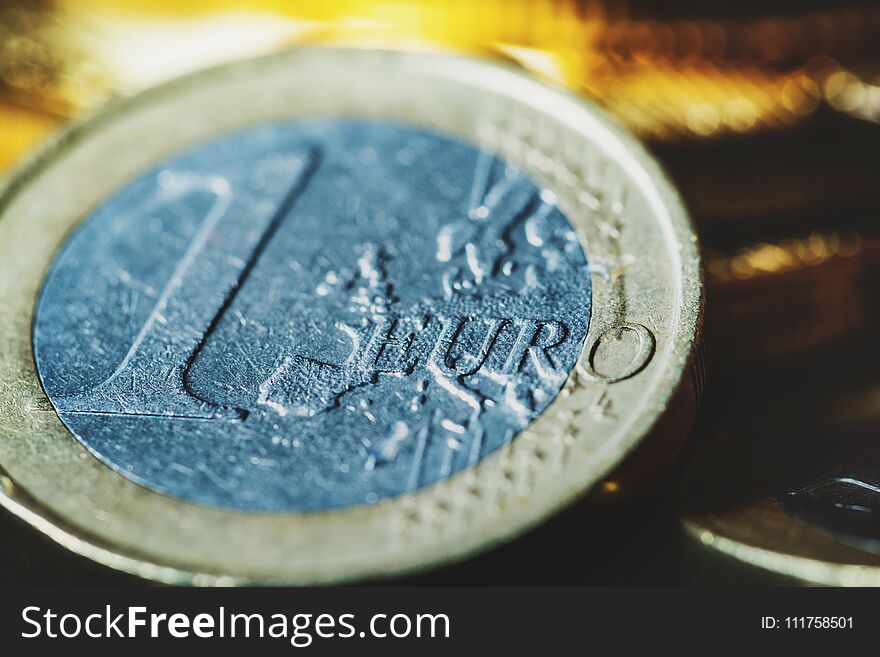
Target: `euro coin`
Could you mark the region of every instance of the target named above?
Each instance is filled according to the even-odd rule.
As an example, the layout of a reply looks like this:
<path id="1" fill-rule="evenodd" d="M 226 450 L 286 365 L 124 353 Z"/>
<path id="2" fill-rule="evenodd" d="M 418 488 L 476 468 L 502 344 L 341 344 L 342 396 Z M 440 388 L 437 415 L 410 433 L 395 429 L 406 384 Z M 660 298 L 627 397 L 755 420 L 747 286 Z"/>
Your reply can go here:
<path id="1" fill-rule="evenodd" d="M 875 435 L 880 424 L 880 397 L 871 359 L 859 360 L 873 341 L 862 339 L 813 357 L 810 370 L 823 373 L 821 377 L 806 377 L 799 383 L 793 381 L 799 374 L 777 375 L 766 373 L 767 382 L 751 390 L 752 402 L 734 393 L 726 396 L 734 409 L 750 408 L 747 412 L 720 414 L 715 430 L 689 466 L 683 483 L 686 531 L 711 554 L 722 555 L 766 573 L 802 583 L 841 586 L 880 586 L 880 527 L 876 518 L 880 504 L 880 469 Z"/>
<path id="2" fill-rule="evenodd" d="M 0 197 L 0 461 L 3 505 L 74 552 L 143 577 L 181 583 L 322 583 L 391 575 L 461 558 L 521 533 L 600 483 L 652 434 L 682 438 L 696 402 L 695 350 L 701 321 L 701 282 L 696 239 L 677 195 L 640 145 L 585 101 L 504 66 L 454 55 L 319 48 L 300 49 L 203 72 L 117 103 L 57 138 L 8 179 Z"/>

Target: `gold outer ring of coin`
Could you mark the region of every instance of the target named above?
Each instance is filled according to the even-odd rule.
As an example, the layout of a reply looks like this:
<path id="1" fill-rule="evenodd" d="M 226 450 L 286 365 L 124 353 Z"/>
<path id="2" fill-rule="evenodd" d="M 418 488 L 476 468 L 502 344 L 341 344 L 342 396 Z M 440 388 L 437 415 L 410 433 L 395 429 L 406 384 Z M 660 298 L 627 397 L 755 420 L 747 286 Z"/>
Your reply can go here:
<path id="1" fill-rule="evenodd" d="M 326 583 L 378 577 L 421 569 L 467 556 L 515 536 L 592 489 L 629 456 L 653 429 L 682 438 L 692 418 L 699 376 L 693 372 L 702 316 L 702 283 L 696 236 L 676 193 L 641 144 L 581 98 L 539 82 L 517 70 L 459 55 L 318 48 L 303 48 L 209 70 L 119 102 L 55 138 L 7 179 L 0 197 L 0 503 L 65 547 L 112 567 L 158 581 L 193 584 Z M 230 130 L 265 121 L 328 115 L 394 120 L 448 134 L 500 154 L 557 195 L 559 205 L 574 226 L 592 264 L 593 312 L 584 351 L 563 390 L 545 412 L 506 446 L 444 482 L 380 503 L 317 513 L 284 514 L 246 513 L 192 504 L 145 489 L 100 462 L 66 430 L 40 387 L 32 355 L 31 322 L 42 278 L 60 244 L 90 210 L 138 174 L 191 145 Z"/>
<path id="2" fill-rule="evenodd" d="M 846 545 L 806 525 L 785 512 L 775 500 L 766 499 L 743 508 L 723 514 L 687 518 L 683 522 L 686 533 L 706 547 L 748 565 L 782 576 L 793 578 L 803 583 L 831 586 L 880 586 L 880 555 L 869 553 Z"/>

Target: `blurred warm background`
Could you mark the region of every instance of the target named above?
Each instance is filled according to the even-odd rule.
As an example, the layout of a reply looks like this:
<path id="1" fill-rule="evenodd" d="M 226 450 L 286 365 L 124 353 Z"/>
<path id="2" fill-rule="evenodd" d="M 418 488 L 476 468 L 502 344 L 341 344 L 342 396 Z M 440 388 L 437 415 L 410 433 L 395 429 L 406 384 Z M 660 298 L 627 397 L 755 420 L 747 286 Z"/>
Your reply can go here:
<path id="1" fill-rule="evenodd" d="M 650 141 L 681 187 L 698 222 L 708 223 L 705 238 L 720 230 L 725 248 L 742 247 L 739 260 L 709 258 L 711 268 L 721 278 L 741 278 L 768 268 L 787 268 L 856 248 L 852 239 L 830 236 L 822 223 L 805 221 L 798 237 L 808 239 L 814 227 L 825 231 L 810 241 L 767 250 L 728 235 L 730 227 L 750 228 L 754 220 L 818 207 L 840 209 L 841 198 L 874 209 L 872 155 L 853 147 L 865 142 L 863 133 L 848 122 L 828 128 L 838 114 L 864 122 L 880 121 L 880 59 L 875 44 L 880 32 L 880 8 L 868 3 L 775 0 L 759 3 L 742 2 L 550 0 L 255 0 L 191 0 L 185 3 L 168 0 L 0 0 L 0 171 L 8 168 L 62 121 L 96 107 L 114 95 L 129 95 L 161 81 L 208 66 L 301 43 L 326 42 L 394 47 L 447 47 L 512 59 L 541 76 L 580 91 L 599 102 L 636 133 Z M 831 182 L 825 176 L 829 162 L 844 173 Z M 776 133 L 755 147 L 755 135 Z M 777 176 L 769 194 L 766 175 Z M 785 142 L 782 158 L 774 140 Z"/>
<path id="2" fill-rule="evenodd" d="M 58 120 L 99 104 L 114 94 L 129 94 L 166 79 L 213 64 L 306 41 L 359 41 L 382 45 L 411 44 L 423 40 L 474 50 L 495 49 L 543 75 L 578 89 L 600 101 L 639 134 L 661 140 L 788 126 L 824 105 L 869 120 L 880 116 L 880 90 L 876 85 L 875 38 L 880 32 L 880 9 L 864 3 L 842 8 L 833 2 L 603 2 L 588 0 L 317 0 L 281 1 L 193 0 L 184 3 L 167 0 L 1 0 L 0 5 L 0 67 L 3 139 L 0 166 L 7 166 Z"/>

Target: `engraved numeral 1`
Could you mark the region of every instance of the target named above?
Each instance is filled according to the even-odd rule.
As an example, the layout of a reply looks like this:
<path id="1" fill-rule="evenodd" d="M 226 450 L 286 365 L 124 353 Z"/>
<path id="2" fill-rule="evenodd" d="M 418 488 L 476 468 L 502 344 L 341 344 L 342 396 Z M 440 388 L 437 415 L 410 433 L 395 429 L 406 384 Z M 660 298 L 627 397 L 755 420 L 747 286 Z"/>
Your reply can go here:
<path id="1" fill-rule="evenodd" d="M 207 419 L 247 417 L 245 410 L 227 408 L 195 396 L 187 386 L 188 371 L 244 284 L 267 246 L 307 185 L 319 163 L 318 151 L 310 149 L 285 154 L 288 166 L 275 167 L 256 177 L 246 175 L 236 179 L 220 175 L 198 175 L 185 172 L 164 171 L 156 177 L 157 195 L 166 206 L 185 202 L 194 195 L 211 193 L 213 201 L 143 325 L 116 370 L 94 389 L 56 400 L 59 410 L 66 413 L 97 414 L 154 415 Z M 239 200 L 248 185 L 259 185 L 258 196 L 279 199 L 273 207 L 264 207 L 255 214 L 251 203 L 246 206 Z M 162 204 L 150 211 L 161 214 Z"/>

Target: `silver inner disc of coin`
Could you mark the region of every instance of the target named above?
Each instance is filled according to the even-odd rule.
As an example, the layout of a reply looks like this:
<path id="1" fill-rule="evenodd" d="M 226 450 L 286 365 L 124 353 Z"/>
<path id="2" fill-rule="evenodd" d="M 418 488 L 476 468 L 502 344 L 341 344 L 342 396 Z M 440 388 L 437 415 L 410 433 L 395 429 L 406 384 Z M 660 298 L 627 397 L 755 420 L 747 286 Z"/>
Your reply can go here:
<path id="1" fill-rule="evenodd" d="M 145 486 L 187 500 L 245 510 L 304 511 L 371 503 L 441 481 L 513 440 L 556 397 L 576 363 L 588 331 L 591 305 L 590 275 L 583 248 L 552 194 L 494 155 L 435 132 L 379 121 L 316 120 L 265 124 L 228 134 L 183 152 L 130 183 L 93 212 L 59 251 L 40 297 L 34 333 L 37 368 L 49 398 L 71 432 L 106 463 Z"/>

